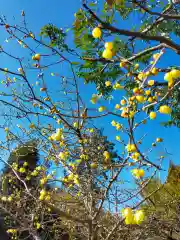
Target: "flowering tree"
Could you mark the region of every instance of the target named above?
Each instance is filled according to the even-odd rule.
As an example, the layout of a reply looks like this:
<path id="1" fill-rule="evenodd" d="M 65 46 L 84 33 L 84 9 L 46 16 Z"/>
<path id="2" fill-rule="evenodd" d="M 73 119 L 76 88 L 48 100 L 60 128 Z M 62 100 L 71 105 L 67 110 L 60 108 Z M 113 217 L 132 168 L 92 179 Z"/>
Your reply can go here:
<path id="1" fill-rule="evenodd" d="M 163 70 L 157 67 L 164 56 L 166 47 L 179 54 L 180 46 L 172 40 L 164 36 L 159 36 L 157 30 L 151 35 L 144 30 L 145 26 L 138 32 L 120 29 L 114 26 L 114 15 L 117 10 L 124 17 L 134 10 L 142 10 L 155 17 L 172 20 L 174 29 L 178 29 L 179 25 L 175 22 L 179 20 L 179 15 L 168 11 L 173 10 L 180 11 L 173 3 L 165 6 L 166 11 L 162 13 L 150 11 L 148 6 L 137 1 L 107 1 L 105 5 L 106 11 L 101 19 L 90 7 L 97 7 L 94 3 L 89 4 L 83 1 L 84 10 L 80 9 L 76 14 L 74 23 L 75 43 L 81 48 L 79 52 L 71 48 L 66 44 L 67 32 L 51 24 L 45 25 L 40 32 L 40 36 L 27 28 L 24 10 L 22 11 L 23 25 L 15 25 L 10 23 L 5 19 L 1 18 L 1 28 L 8 33 L 6 42 L 13 45 L 14 53 L 6 51 L 6 45 L 1 46 L 1 57 L 8 57 L 9 62 L 13 61 L 12 70 L 8 66 L 0 68 L 4 78 L 0 94 L 1 112 L 3 118 L 1 126 L 5 136 L 1 143 L 1 159 L 6 167 L 2 176 L 2 187 L 0 207 L 7 229 L 7 233 L 14 239 L 66 239 L 70 237 L 74 239 L 144 239 L 144 233 L 150 223 L 145 219 L 145 215 L 150 216 L 142 208 L 160 188 L 159 186 L 146 194 L 142 195 L 143 190 L 150 184 L 152 179 L 162 168 L 163 156 L 158 156 L 156 161 L 152 160 L 148 154 L 159 144 L 164 140 L 158 137 L 147 151 L 141 144 L 146 141 L 145 135 L 137 136 L 136 131 L 149 121 L 155 121 L 157 115 L 172 115 L 172 122 L 177 123 L 172 114 L 177 117 L 177 102 L 179 91 L 179 83 L 180 71 L 177 66 Z M 98 121 L 105 121 L 106 116 L 110 121 L 110 125 L 118 131 L 115 137 L 117 149 L 102 133 L 94 123 Z M 93 79 L 96 84 L 97 90 L 88 102 L 84 101 L 80 83 L 82 79 L 87 83 Z M 134 44 L 137 39 L 159 42 L 158 46 L 152 46 L 138 52 L 134 50 Z M 130 37 L 131 47 L 121 40 L 108 40 L 113 34 L 118 34 Z M 150 79 L 162 72 L 166 72 L 164 77 L 167 82 L 161 82 Z M 130 179 L 135 179 L 137 184 L 133 187 L 125 176 L 127 171 L 131 173 Z M 117 104 L 106 104 L 111 100 L 113 95 L 116 96 Z M 148 18 L 149 24 L 157 27 L 159 23 L 153 24 L 153 18 Z M 158 233 L 152 227 L 151 235 Z M 140 64 L 133 62 L 141 57 Z M 152 57 L 145 54 L 154 53 Z M 10 154 L 9 162 L 6 158 Z M 128 232 L 133 228 L 133 233 Z M 19 53 L 16 49 L 22 49 Z"/>

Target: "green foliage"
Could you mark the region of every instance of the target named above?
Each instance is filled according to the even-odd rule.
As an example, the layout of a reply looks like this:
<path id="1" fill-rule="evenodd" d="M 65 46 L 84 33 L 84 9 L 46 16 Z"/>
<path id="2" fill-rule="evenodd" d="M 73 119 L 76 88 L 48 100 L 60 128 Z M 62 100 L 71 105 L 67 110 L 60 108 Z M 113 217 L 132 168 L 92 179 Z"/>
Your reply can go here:
<path id="1" fill-rule="evenodd" d="M 57 47 L 59 50 L 64 51 L 69 49 L 67 44 L 65 42 L 66 37 L 66 33 L 61 29 L 57 28 L 55 25 L 51 24 L 47 24 L 41 28 L 40 35 L 41 36 L 44 38 L 49 38 L 50 42 L 49 41 L 49 46 L 53 47 Z"/>
<path id="2" fill-rule="evenodd" d="M 176 166 L 171 163 L 171 164 L 169 168 L 167 179 L 164 185 L 161 183 L 160 179 L 156 178 L 151 179 L 150 181 L 143 190 L 141 194 L 143 198 L 148 197 L 146 196 L 151 195 L 146 202 L 147 203 L 143 206 L 149 214 L 155 213 L 158 219 L 166 219 L 171 220 L 176 219 L 176 207 L 178 207 L 180 200 L 180 166 Z M 157 191 L 155 190 L 160 189 Z"/>

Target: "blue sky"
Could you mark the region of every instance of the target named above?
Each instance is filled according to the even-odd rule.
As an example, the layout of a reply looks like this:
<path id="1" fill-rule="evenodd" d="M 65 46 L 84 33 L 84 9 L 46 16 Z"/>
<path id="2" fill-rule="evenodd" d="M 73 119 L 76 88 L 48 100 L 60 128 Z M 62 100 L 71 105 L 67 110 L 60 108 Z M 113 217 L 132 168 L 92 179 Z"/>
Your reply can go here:
<path id="1" fill-rule="evenodd" d="M 28 28 L 32 30 L 35 34 L 38 34 L 41 27 L 48 23 L 52 23 L 60 27 L 67 28 L 71 27 L 74 19 L 74 13 L 79 9 L 81 0 L 52 0 L 51 2 L 42 0 L 5 0 L 0 0 L 1 6 L 1 14 L 5 15 L 10 23 L 17 23 L 22 20 L 21 15 L 21 10 L 25 10 L 26 17 L 28 24 Z M 137 136 L 143 135 L 144 133 L 148 134 L 145 142 L 143 147 L 148 148 L 156 137 L 162 137 L 164 140 L 160 147 L 158 147 L 155 153 L 151 154 L 152 161 L 155 161 L 157 154 L 161 155 L 165 148 L 173 155 L 167 155 L 165 160 L 164 167 L 167 169 L 169 162 L 169 160 L 173 160 L 176 164 L 180 163 L 179 158 L 180 157 L 178 144 L 180 135 L 180 130 L 176 128 L 160 128 L 159 125 L 160 121 L 164 120 L 164 118 L 158 116 L 157 120 L 153 122 L 152 121 L 142 128 L 137 132 Z M 96 121 L 98 127 L 103 127 L 107 126 L 104 133 L 108 135 L 110 139 L 114 141 L 114 136 L 118 134 L 111 126 L 109 123 L 109 118 L 107 118 L 102 121 Z M 93 85 L 89 86 L 83 84 L 81 79 L 79 79 L 82 96 L 88 102 L 90 98 L 95 89 Z M 172 65 L 178 61 L 177 55 L 176 57 L 170 52 L 168 50 L 162 62 L 164 66 Z M 4 57 L 3 62 L 1 57 L 0 62 L 0 66 L 5 67 L 14 68 L 13 63 L 9 63 L 9 60 Z M 0 45 L 5 45 L 4 40 L 6 36 L 3 30 L 0 36 Z M 10 52 L 14 51 L 12 44 L 8 44 L 6 49 Z M 70 35 L 67 42 L 72 43 L 72 35 Z M 165 173 L 163 173 L 162 177 L 164 180 Z M 63 69 L 64 73 L 69 70 Z M 112 100 L 115 104 L 116 99 Z M 138 21 L 136 16 L 133 17 Z M 89 103 L 87 104 L 92 107 Z"/>

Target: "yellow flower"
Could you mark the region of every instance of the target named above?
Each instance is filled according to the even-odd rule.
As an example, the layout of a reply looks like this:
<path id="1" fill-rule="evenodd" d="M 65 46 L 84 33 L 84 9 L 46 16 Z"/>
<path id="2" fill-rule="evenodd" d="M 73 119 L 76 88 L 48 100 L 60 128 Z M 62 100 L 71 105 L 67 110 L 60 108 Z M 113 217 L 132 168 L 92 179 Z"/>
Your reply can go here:
<path id="1" fill-rule="evenodd" d="M 45 189 L 42 189 L 40 193 L 39 200 L 42 200 L 40 201 L 44 200 L 47 193 Z"/>
<path id="2" fill-rule="evenodd" d="M 108 151 L 104 151 L 103 155 L 105 158 L 106 159 L 110 159 L 110 153 Z"/>
<path id="3" fill-rule="evenodd" d="M 111 125 L 115 127 L 117 123 L 113 120 L 112 119 Z"/>
<path id="4" fill-rule="evenodd" d="M 8 132 L 9 130 L 10 129 L 6 127 L 4 130 L 6 131 L 4 132 Z"/>
<path id="5" fill-rule="evenodd" d="M 115 107 L 115 109 L 120 109 L 121 105 L 120 107 L 120 104 L 116 104 Z"/>
<path id="6" fill-rule="evenodd" d="M 120 62 L 120 67 L 122 67 L 122 68 L 126 66 L 126 62 L 125 61 L 121 61 L 123 62 Z"/>
<path id="7" fill-rule="evenodd" d="M 45 197 L 46 202 L 47 201 L 50 201 L 51 198 L 49 194 Z"/>
<path id="8" fill-rule="evenodd" d="M 153 98 L 151 97 L 150 97 L 146 100 L 151 103 L 153 102 Z"/>
<path id="9" fill-rule="evenodd" d="M 146 72 L 145 73 L 145 74 L 147 77 L 151 75 L 151 73 L 152 72 L 148 71 Z"/>
<path id="10" fill-rule="evenodd" d="M 64 152 L 60 152 L 58 156 L 59 156 L 60 159 L 65 160 L 67 159 L 67 157 L 65 153 Z"/>
<path id="11" fill-rule="evenodd" d="M 90 164 L 91 168 L 94 169 L 98 168 L 98 164 L 95 162 L 94 162 Z"/>
<path id="12" fill-rule="evenodd" d="M 142 72 L 141 71 L 138 75 L 138 79 L 142 81 L 144 78 L 145 76 L 146 78 L 146 74 Z"/>
<path id="13" fill-rule="evenodd" d="M 17 232 L 17 230 L 15 229 L 8 229 L 7 232 L 8 233 L 16 234 Z"/>
<path id="14" fill-rule="evenodd" d="M 127 151 L 130 152 L 136 152 L 137 149 L 136 148 L 135 144 L 128 144 L 126 147 Z"/>
<path id="15" fill-rule="evenodd" d="M 18 72 L 22 74 L 24 73 L 22 68 L 18 68 Z"/>
<path id="16" fill-rule="evenodd" d="M 126 100 L 124 99 L 122 99 L 120 103 L 122 104 L 120 105 L 125 105 L 126 104 Z"/>
<path id="17" fill-rule="evenodd" d="M 155 119 L 156 117 L 156 112 L 150 112 L 149 116 L 151 120 Z"/>
<path id="18" fill-rule="evenodd" d="M 60 128 L 59 127 L 56 131 L 56 133 L 51 135 L 52 140 L 57 141 L 59 141 L 64 138 L 62 132 L 63 130 Z"/>
<path id="19" fill-rule="evenodd" d="M 9 196 L 7 200 L 10 202 L 13 200 L 12 196 Z"/>
<path id="20" fill-rule="evenodd" d="M 173 80 L 173 76 L 172 76 L 171 72 L 169 72 L 165 74 L 164 79 L 164 80 L 168 81 L 168 82 Z"/>
<path id="21" fill-rule="evenodd" d="M 119 141 L 120 141 L 121 137 L 120 139 L 120 136 L 116 136 L 116 140 Z"/>
<path id="22" fill-rule="evenodd" d="M 137 94 L 136 99 L 139 103 L 143 103 L 145 101 L 144 96 L 140 95 L 138 95 Z"/>
<path id="23" fill-rule="evenodd" d="M 163 139 L 162 138 L 158 138 L 157 137 L 156 142 L 163 142 Z"/>
<path id="24" fill-rule="evenodd" d="M 43 178 L 40 180 L 40 184 L 43 185 L 47 183 L 47 178 Z"/>
<path id="25" fill-rule="evenodd" d="M 61 124 L 62 123 L 61 119 L 58 119 L 57 122 L 57 124 Z"/>
<path id="26" fill-rule="evenodd" d="M 26 169 L 22 167 L 19 169 L 20 174 L 21 173 L 25 173 Z"/>
<path id="27" fill-rule="evenodd" d="M 122 210 L 122 215 L 125 217 L 129 217 L 133 215 L 132 209 L 130 208 L 126 208 Z"/>
<path id="28" fill-rule="evenodd" d="M 125 218 L 125 223 L 126 225 L 133 224 L 133 220 L 134 216 L 133 215 Z"/>
<path id="29" fill-rule="evenodd" d="M 1 197 L 1 200 L 5 202 L 7 201 L 7 197 L 6 196 L 2 196 L 4 197 Z"/>
<path id="30" fill-rule="evenodd" d="M 128 225 L 133 223 L 133 217 L 134 219 L 133 213 L 131 208 L 126 208 L 122 210 L 122 214 L 125 218 L 125 224 Z"/>
<path id="31" fill-rule="evenodd" d="M 139 67 L 139 64 L 137 64 L 139 63 L 135 64 L 134 68 L 136 71 Z"/>
<path id="32" fill-rule="evenodd" d="M 158 53 L 157 53 L 153 55 L 153 59 L 156 60 L 159 58 L 160 54 Z"/>
<path id="33" fill-rule="evenodd" d="M 172 77 L 175 79 L 180 78 L 180 70 L 173 69 L 171 72 Z"/>
<path id="34" fill-rule="evenodd" d="M 40 229 L 41 225 L 40 223 L 36 223 L 36 228 L 39 229 Z"/>
<path id="35" fill-rule="evenodd" d="M 97 111 L 102 112 L 106 110 L 106 107 L 102 106 L 97 109 L 99 110 Z"/>
<path id="36" fill-rule="evenodd" d="M 78 122 L 74 122 L 73 125 L 73 127 L 77 128 L 78 126 Z"/>
<path id="37" fill-rule="evenodd" d="M 145 215 L 143 211 L 141 210 L 137 210 L 135 214 L 134 215 L 134 219 L 136 224 L 141 224 L 143 221 L 145 217 Z"/>
<path id="38" fill-rule="evenodd" d="M 151 91 L 150 90 L 146 90 L 145 93 L 148 97 L 151 93 Z"/>
<path id="39" fill-rule="evenodd" d="M 116 90 L 120 90 L 124 88 L 124 87 L 119 84 L 120 83 L 116 83 L 113 85 L 113 89 Z"/>
<path id="40" fill-rule="evenodd" d="M 113 54 L 111 50 L 107 49 L 106 48 L 103 52 L 102 57 L 106 59 L 111 59 L 113 56 Z"/>
<path id="41" fill-rule="evenodd" d="M 134 177 L 138 179 L 144 176 L 144 174 L 145 174 L 143 169 L 135 169 L 131 170 L 131 171 Z"/>
<path id="42" fill-rule="evenodd" d="M 79 180 L 77 175 L 75 175 L 74 182 L 76 185 L 79 185 Z"/>
<path id="43" fill-rule="evenodd" d="M 136 87 L 136 88 L 133 89 L 133 93 L 138 94 L 136 93 L 140 93 L 140 89 Z"/>
<path id="44" fill-rule="evenodd" d="M 92 128 L 88 130 L 90 131 L 88 132 L 93 133 L 94 131 L 94 129 Z"/>
<path id="45" fill-rule="evenodd" d="M 148 83 L 149 86 L 153 86 L 155 81 L 153 80 L 149 80 Z"/>
<path id="46" fill-rule="evenodd" d="M 34 34 L 30 32 L 29 35 L 30 37 L 34 39 L 35 38 Z"/>
<path id="47" fill-rule="evenodd" d="M 139 160 L 140 154 L 137 152 L 136 152 L 132 154 L 131 158 L 135 161 Z"/>
<path id="48" fill-rule="evenodd" d="M 113 49 L 113 42 L 106 42 L 105 44 L 105 48 L 111 50 Z"/>
<path id="49" fill-rule="evenodd" d="M 116 130 L 118 130 L 122 129 L 122 125 L 119 123 L 117 123 L 116 126 Z"/>
<path id="50" fill-rule="evenodd" d="M 162 105 L 164 106 L 160 106 L 159 111 L 160 113 L 165 114 L 171 114 L 172 111 L 170 107 L 166 105 Z"/>
<path id="51" fill-rule="evenodd" d="M 92 36 L 95 38 L 100 38 L 102 34 L 102 32 L 100 28 L 99 27 L 95 27 L 97 28 L 94 28 L 92 32 Z"/>
<path id="52" fill-rule="evenodd" d="M 157 75 L 159 71 L 158 70 L 158 69 L 154 67 L 151 71 L 151 72 L 153 75 Z"/>
<path id="53" fill-rule="evenodd" d="M 106 81 L 105 84 L 106 88 L 107 87 L 111 86 L 111 82 L 110 81 Z"/>
<path id="54" fill-rule="evenodd" d="M 33 123 L 32 122 L 29 126 L 30 130 L 31 129 L 35 128 L 35 124 Z"/>
<path id="55" fill-rule="evenodd" d="M 168 83 L 168 88 L 172 88 L 174 85 L 174 80 L 172 79 L 173 80 L 169 80 Z"/>
<path id="56" fill-rule="evenodd" d="M 37 170 L 35 170 L 30 174 L 33 176 L 37 176 L 39 174 Z"/>
<path id="57" fill-rule="evenodd" d="M 38 54 L 36 54 L 32 56 L 32 60 L 34 60 L 39 61 L 41 57 L 41 55 L 37 53 Z"/>

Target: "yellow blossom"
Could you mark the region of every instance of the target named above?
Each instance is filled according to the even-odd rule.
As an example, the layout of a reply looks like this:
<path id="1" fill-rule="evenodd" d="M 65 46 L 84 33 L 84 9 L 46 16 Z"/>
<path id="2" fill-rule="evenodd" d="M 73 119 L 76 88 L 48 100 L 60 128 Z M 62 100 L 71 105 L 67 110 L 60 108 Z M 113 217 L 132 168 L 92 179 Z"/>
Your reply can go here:
<path id="1" fill-rule="evenodd" d="M 126 147 L 127 151 L 130 152 L 136 152 L 137 149 L 136 148 L 135 144 L 128 144 Z"/>
<path id="2" fill-rule="evenodd" d="M 95 38 L 100 38 L 102 34 L 102 32 L 100 28 L 99 27 L 95 27 L 97 28 L 94 28 L 92 32 L 92 36 Z"/>
<path id="3" fill-rule="evenodd" d="M 101 105 L 98 109 L 99 112 L 102 112 L 106 110 L 106 107 L 102 106 Z"/>
<path id="4" fill-rule="evenodd" d="M 156 112 L 150 112 L 149 116 L 151 120 L 155 119 L 156 117 Z"/>
<path id="5" fill-rule="evenodd" d="M 148 83 L 149 86 L 153 86 L 155 82 L 154 80 L 149 80 Z"/>
<path id="6" fill-rule="evenodd" d="M 165 114 L 171 114 L 172 111 L 170 107 L 166 105 L 162 105 L 164 106 L 160 106 L 159 111 L 160 113 Z"/>
<path id="7" fill-rule="evenodd" d="M 107 87 L 111 86 L 111 82 L 110 81 L 106 81 L 105 84 L 106 88 Z"/>
<path id="8" fill-rule="evenodd" d="M 111 59 L 113 56 L 113 54 L 111 50 L 107 49 L 105 49 L 102 54 L 102 57 L 106 59 Z"/>
<path id="9" fill-rule="evenodd" d="M 111 50 L 113 49 L 113 42 L 106 42 L 105 44 L 105 48 Z"/>
<path id="10" fill-rule="evenodd" d="M 135 169 L 131 170 L 131 171 L 134 177 L 138 179 L 144 176 L 144 174 L 145 174 L 143 169 Z"/>
<path id="11" fill-rule="evenodd" d="M 116 83 L 113 85 L 113 89 L 116 90 L 120 90 L 124 88 L 124 87 L 119 84 L 120 83 Z"/>

